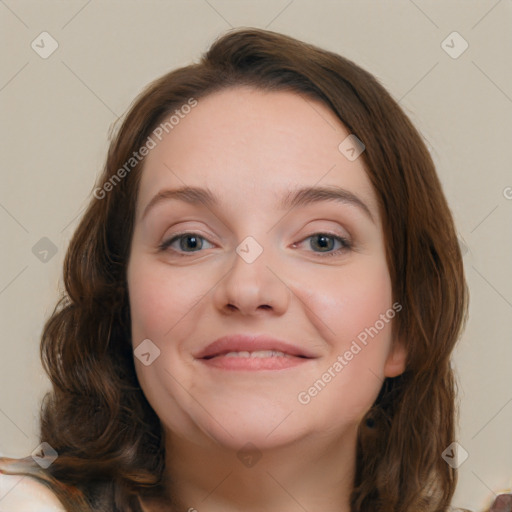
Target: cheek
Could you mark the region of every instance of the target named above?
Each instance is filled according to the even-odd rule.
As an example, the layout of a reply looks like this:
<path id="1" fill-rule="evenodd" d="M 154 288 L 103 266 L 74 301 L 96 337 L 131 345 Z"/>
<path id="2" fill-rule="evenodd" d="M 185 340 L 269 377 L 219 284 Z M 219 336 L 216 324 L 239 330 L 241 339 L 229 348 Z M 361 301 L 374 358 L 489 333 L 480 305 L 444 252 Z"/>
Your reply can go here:
<path id="1" fill-rule="evenodd" d="M 149 339 L 157 345 L 160 351 L 159 356 L 147 366 L 135 360 L 135 366 L 137 377 L 144 394 L 151 406 L 166 425 L 173 425 L 173 429 L 181 425 L 190 430 L 194 428 L 188 416 L 178 404 L 187 403 L 188 397 L 186 392 L 169 371 L 169 358 L 176 359 L 175 346 L 166 344 L 165 339 L 173 336 L 173 329 L 177 324 L 181 330 L 187 323 L 182 321 L 205 292 L 201 289 L 200 280 L 182 272 L 171 272 L 164 263 L 146 260 L 143 256 L 135 255 L 130 261 L 127 274 L 130 301 L 132 340 L 135 349 L 144 339 Z M 180 377 L 179 382 L 186 382 Z"/>
<path id="2" fill-rule="evenodd" d="M 371 406 L 376 398 L 384 380 L 384 367 L 391 344 L 391 326 L 395 312 L 392 306 L 392 288 L 387 266 L 382 262 L 368 261 L 367 265 L 354 266 L 345 272 L 340 272 L 340 278 L 334 282 L 332 278 L 315 282 L 321 286 L 309 294 L 309 300 L 316 316 L 322 320 L 324 336 L 329 343 L 329 352 L 325 360 L 325 366 L 302 389 L 297 401 L 304 407 L 303 411 L 307 416 L 322 418 L 322 422 L 329 424 L 352 423 L 357 424 Z"/>
<path id="3" fill-rule="evenodd" d="M 183 269 L 179 271 L 171 271 L 165 263 L 157 262 L 145 262 L 143 258 L 137 259 L 135 258 L 130 266 L 128 275 L 130 306 L 134 344 L 138 337 L 161 339 L 172 330 L 175 325 L 188 314 L 207 292 L 207 283 L 197 277 L 197 273 Z"/>
<path id="4" fill-rule="evenodd" d="M 346 344 L 379 321 L 381 314 L 385 314 L 392 306 L 392 288 L 388 270 L 385 262 L 377 261 L 369 258 L 360 264 L 340 269 L 337 276 L 327 272 L 323 278 L 317 273 L 314 280 L 315 287 L 296 284 L 304 290 L 309 290 L 305 300 L 323 326 L 322 331 L 333 346 L 342 349 Z"/>

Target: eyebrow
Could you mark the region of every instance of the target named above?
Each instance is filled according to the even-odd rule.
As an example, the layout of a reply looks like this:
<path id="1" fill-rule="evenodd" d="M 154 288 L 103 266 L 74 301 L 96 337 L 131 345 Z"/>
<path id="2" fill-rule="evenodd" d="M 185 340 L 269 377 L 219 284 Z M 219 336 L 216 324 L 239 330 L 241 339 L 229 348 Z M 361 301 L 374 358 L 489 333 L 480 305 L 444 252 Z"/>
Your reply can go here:
<path id="1" fill-rule="evenodd" d="M 345 189 L 335 186 L 324 186 L 322 187 L 305 187 L 296 189 L 289 192 L 283 197 L 279 204 L 282 209 L 292 209 L 298 207 L 325 201 L 332 201 L 350 205 L 358 208 L 367 215 L 372 222 L 376 223 L 369 208 L 362 200 L 353 193 Z M 144 218 L 150 210 L 163 201 L 178 200 L 194 205 L 202 203 L 209 208 L 215 207 L 219 204 L 219 200 L 209 189 L 189 186 L 185 186 L 177 189 L 167 189 L 159 191 L 149 202 L 145 208 L 141 218 Z"/>

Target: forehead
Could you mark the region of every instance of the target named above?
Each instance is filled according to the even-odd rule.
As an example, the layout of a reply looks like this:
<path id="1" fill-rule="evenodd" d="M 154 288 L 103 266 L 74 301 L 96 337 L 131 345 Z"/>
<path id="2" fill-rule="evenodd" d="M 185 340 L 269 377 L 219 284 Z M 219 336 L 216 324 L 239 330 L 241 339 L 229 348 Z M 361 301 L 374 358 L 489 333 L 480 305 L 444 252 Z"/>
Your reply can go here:
<path id="1" fill-rule="evenodd" d="M 196 106 L 178 118 L 146 157 L 139 190 L 138 213 L 160 189 L 187 186 L 207 187 L 220 197 L 221 201 L 247 205 L 257 203 L 261 206 L 270 207 L 279 200 L 283 193 L 292 189 L 308 186 L 339 186 L 354 192 L 367 203 L 374 216 L 378 217 L 376 199 L 361 158 L 351 161 L 337 148 L 350 134 L 334 113 L 321 102 L 289 91 L 264 91 L 247 87 L 236 87 L 217 92 L 199 100 Z"/>

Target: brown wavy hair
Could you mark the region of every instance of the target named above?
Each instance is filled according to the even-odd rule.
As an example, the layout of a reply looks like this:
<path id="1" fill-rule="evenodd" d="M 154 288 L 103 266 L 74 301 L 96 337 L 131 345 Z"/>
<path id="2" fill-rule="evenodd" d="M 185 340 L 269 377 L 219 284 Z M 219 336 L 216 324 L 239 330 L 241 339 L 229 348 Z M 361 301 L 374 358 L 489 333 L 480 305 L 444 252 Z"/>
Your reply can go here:
<path id="1" fill-rule="evenodd" d="M 193 98 L 198 101 L 217 90 L 246 85 L 265 91 L 291 91 L 322 102 L 367 146 L 361 157 L 378 200 L 386 244 L 386 257 L 392 283 L 393 299 L 404 307 L 392 322 L 393 337 L 405 341 L 408 354 L 405 373 L 385 380 L 376 401 L 359 427 L 355 481 L 350 503 L 352 512 L 435 512 L 448 510 L 456 483 L 456 473 L 440 455 L 455 440 L 456 388 L 450 362 L 451 353 L 467 319 L 468 293 L 456 229 L 430 154 L 416 128 L 376 78 L 346 58 L 278 33 L 254 29 L 232 30 L 215 41 L 199 62 L 173 71 L 151 83 L 133 103 L 111 142 L 104 170 L 94 190 L 103 198 L 92 197 L 68 248 L 64 266 L 65 292 L 44 327 L 41 346 L 42 361 L 54 388 L 44 399 L 41 417 L 41 439 L 56 449 L 60 457 L 46 470 L 54 479 L 80 490 L 93 510 L 136 511 L 138 496 L 165 496 L 163 483 L 165 449 L 160 422 L 139 386 L 134 369 L 126 273 L 139 182 L 144 163 L 143 159 L 111 187 L 104 186 L 141 146 L 163 119 Z M 84 510 L 83 505 L 70 504 L 68 510 Z"/>

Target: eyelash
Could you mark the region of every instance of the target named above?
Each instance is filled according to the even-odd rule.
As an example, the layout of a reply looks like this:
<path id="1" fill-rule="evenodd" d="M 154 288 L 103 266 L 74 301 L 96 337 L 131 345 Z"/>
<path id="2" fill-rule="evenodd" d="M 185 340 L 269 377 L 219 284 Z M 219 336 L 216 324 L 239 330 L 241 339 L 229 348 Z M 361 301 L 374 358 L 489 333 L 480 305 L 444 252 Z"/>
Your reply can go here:
<path id="1" fill-rule="evenodd" d="M 352 244 L 349 239 L 331 233 L 321 232 L 317 232 L 303 239 L 300 243 L 304 242 L 306 240 L 315 236 L 322 236 L 331 238 L 341 243 L 342 247 L 334 251 L 323 253 L 316 253 L 320 258 L 326 257 L 337 256 L 344 252 L 348 251 L 352 249 Z M 166 251 L 172 243 L 187 236 L 193 236 L 193 237 L 208 241 L 205 237 L 201 236 L 197 233 L 191 232 L 184 232 L 178 234 L 167 240 L 162 242 L 158 247 L 160 252 Z M 179 257 L 186 257 L 196 252 L 200 252 L 202 251 L 181 252 L 173 250 Z"/>

